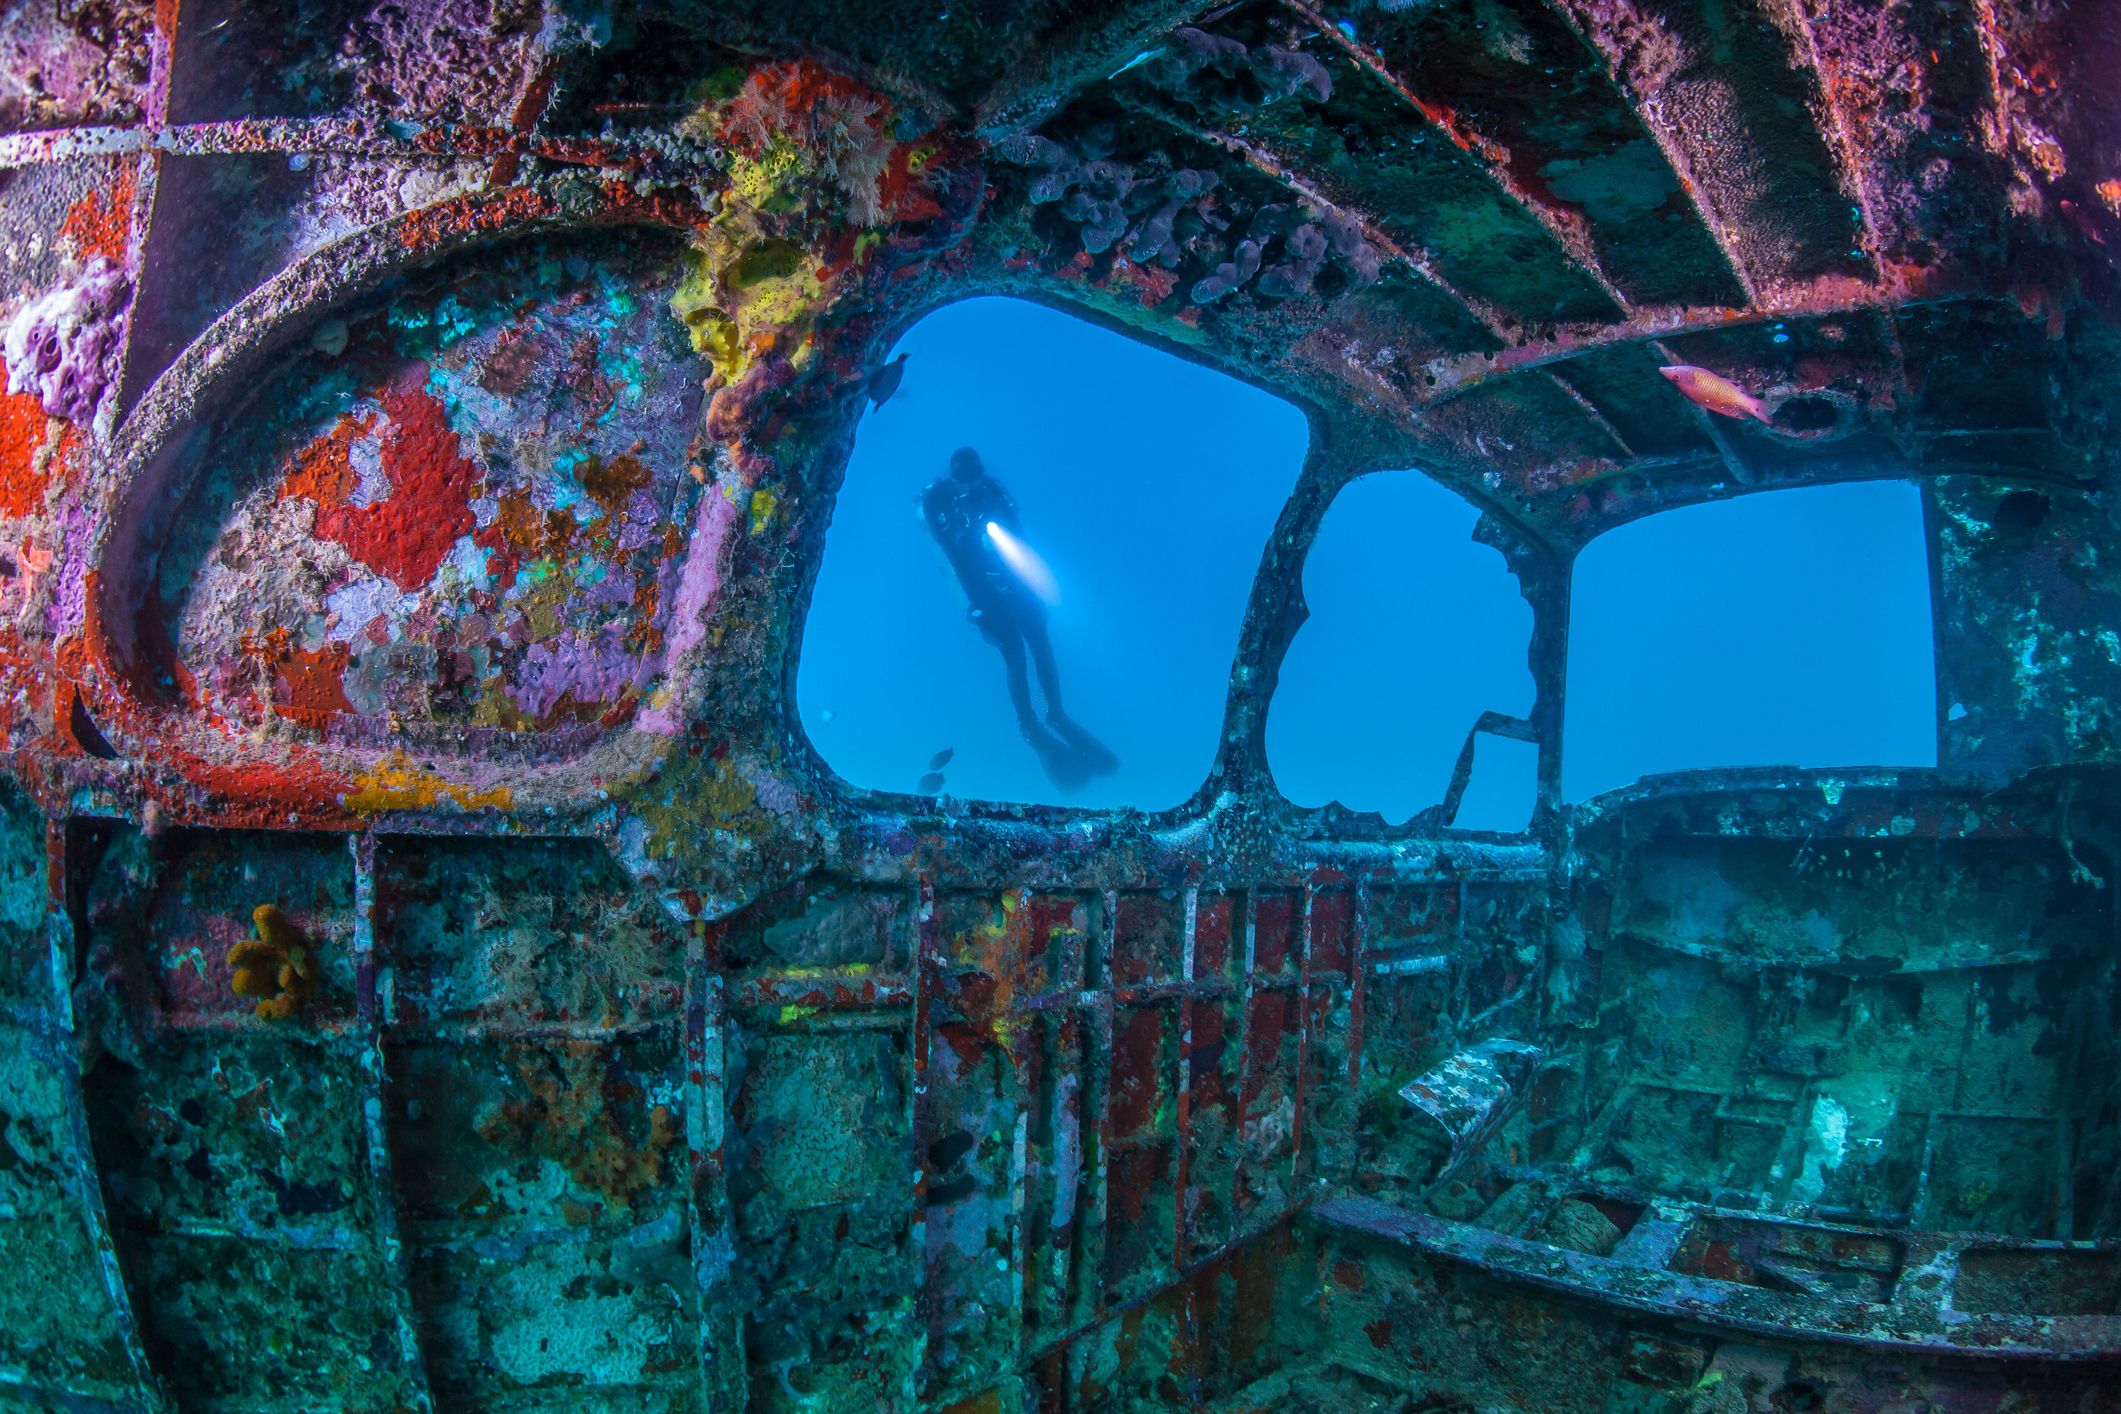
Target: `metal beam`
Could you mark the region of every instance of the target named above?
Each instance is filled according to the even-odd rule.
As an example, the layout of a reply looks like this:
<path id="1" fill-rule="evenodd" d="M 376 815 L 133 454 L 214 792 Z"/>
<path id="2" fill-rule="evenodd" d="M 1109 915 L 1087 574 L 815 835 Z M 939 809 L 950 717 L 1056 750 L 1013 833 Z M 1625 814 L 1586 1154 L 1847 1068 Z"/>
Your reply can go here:
<path id="1" fill-rule="evenodd" d="M 1442 106 L 1425 100 L 1373 51 L 1357 42 L 1303 0 L 1281 0 L 1282 5 L 1316 27 L 1321 35 L 1359 69 L 1403 99 L 1437 133 L 1469 156 L 1492 186 L 1544 228 L 1567 255 L 1571 264 L 1592 281 L 1625 316 L 1632 313 L 1632 301 L 1610 280 L 1591 241 L 1587 223 L 1573 213 L 1560 211 L 1535 197 L 1507 169 L 1507 149 L 1471 129 Z"/>
<path id="2" fill-rule="evenodd" d="M 1578 9 L 1584 0 L 1544 0 L 1550 9 L 1599 61 L 1615 90 L 1622 94 L 1680 182 L 1682 191 L 1751 305 L 1759 303 L 1760 292 L 1753 274 L 1739 257 L 1730 218 L 1714 206 L 1697 177 L 1691 155 L 1658 120 L 1654 95 L 1634 95 L 1621 73 L 1617 54 L 1598 41 Z"/>

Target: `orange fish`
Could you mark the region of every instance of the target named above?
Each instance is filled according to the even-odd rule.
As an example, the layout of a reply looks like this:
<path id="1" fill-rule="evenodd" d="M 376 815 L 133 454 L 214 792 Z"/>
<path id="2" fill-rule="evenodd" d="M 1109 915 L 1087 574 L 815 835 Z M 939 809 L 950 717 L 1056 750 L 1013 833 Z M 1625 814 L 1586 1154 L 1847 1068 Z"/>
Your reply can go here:
<path id="1" fill-rule="evenodd" d="M 1771 422 L 1760 400 L 1721 376 L 1702 368 L 1689 365 L 1663 366 L 1658 370 L 1694 403 L 1710 411 L 1736 419 L 1750 416 L 1764 423 Z"/>

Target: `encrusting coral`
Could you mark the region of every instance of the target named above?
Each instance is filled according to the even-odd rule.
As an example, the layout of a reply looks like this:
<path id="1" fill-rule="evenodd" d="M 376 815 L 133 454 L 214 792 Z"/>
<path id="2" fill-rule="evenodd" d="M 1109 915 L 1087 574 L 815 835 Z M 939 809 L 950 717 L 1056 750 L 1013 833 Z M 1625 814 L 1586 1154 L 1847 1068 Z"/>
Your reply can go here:
<path id="1" fill-rule="evenodd" d="M 291 1018 L 315 992 L 318 974 L 312 942 L 276 905 L 261 904 L 252 912 L 256 936 L 239 941 L 228 952 L 225 959 L 232 970 L 232 988 L 236 995 L 259 998 L 255 1010 L 260 1018 L 275 1021 Z"/>
<path id="2" fill-rule="evenodd" d="M 73 278 L 23 306 L 0 334 L 6 360 L 8 392 L 36 394 L 47 413 L 85 427 L 92 421 L 115 374 L 114 363 L 123 314 L 131 299 L 131 285 L 122 267 L 98 255 Z"/>
<path id="3" fill-rule="evenodd" d="M 713 368 L 706 428 L 748 483 L 756 484 L 796 403 L 844 385 L 840 379 L 813 381 L 827 329 L 860 309 L 863 297 L 956 241 L 981 197 L 982 173 L 970 144 L 892 107 L 879 93 L 810 61 L 762 64 L 731 94 L 704 104 L 681 125 L 682 133 L 722 151 L 727 185 L 715 195 L 714 216 L 693 234 L 693 268 L 670 303 Z"/>

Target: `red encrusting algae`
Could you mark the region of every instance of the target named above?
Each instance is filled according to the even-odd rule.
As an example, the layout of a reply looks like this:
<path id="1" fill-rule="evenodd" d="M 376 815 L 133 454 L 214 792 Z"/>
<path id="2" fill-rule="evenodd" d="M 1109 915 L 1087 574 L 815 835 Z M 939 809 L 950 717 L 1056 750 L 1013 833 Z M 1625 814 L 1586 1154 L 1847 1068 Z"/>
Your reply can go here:
<path id="1" fill-rule="evenodd" d="M 387 497 L 364 506 L 350 504 L 355 478 L 348 459 L 352 442 L 374 424 L 346 419 L 298 453 L 295 466 L 283 482 L 280 495 L 313 498 L 318 508 L 313 534 L 344 546 L 355 558 L 409 591 L 426 585 L 458 538 L 472 531 L 477 523 L 469 503 L 483 475 L 479 465 L 464 455 L 442 404 L 416 383 L 384 391 L 378 398 L 389 421 L 380 450 L 380 463 L 391 487 Z"/>
<path id="2" fill-rule="evenodd" d="M 100 255 L 116 263 L 124 264 L 131 235 L 131 210 L 135 196 L 135 173 L 129 165 L 120 171 L 107 192 L 91 191 L 72 204 L 60 228 L 60 235 L 74 241 L 78 255 L 83 261 Z"/>

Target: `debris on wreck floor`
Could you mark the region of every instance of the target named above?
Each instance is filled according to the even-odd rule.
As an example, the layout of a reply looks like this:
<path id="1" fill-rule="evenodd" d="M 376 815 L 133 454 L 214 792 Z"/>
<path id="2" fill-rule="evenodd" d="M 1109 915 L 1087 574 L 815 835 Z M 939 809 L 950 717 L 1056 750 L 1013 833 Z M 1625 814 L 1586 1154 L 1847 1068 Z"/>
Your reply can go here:
<path id="1" fill-rule="evenodd" d="M 2121 1064 L 2114 899 L 2121 882 L 2121 97 L 2121 6 L 1547 0 L 632 4 L 629 0 L 110 0 L 0 8 L 0 1408 L 82 1410 L 1725 1411 L 2113 1408 L 2121 1339 Z M 1188 799 L 1157 811 L 962 797 L 977 746 L 924 732 L 895 791 L 835 775 L 793 699 L 811 600 L 864 418 L 933 417 L 944 393 L 894 346 L 923 316 L 971 296 L 1032 302 L 1252 385 L 1302 413 L 1309 444 L 1212 655 L 1213 761 Z M 1578 556 L 1606 533 L 1765 492 L 1895 482 L 1926 625 L 1918 750 L 1887 762 L 1732 759 L 1575 798 L 1564 777 Z M 1306 557 L 1347 487 L 1418 471 L 1521 598 L 1528 696 L 1464 713 L 1411 819 L 1285 796 L 1268 765 L 1268 713 L 1307 618 Z M 1106 418 L 1202 419 L 1150 380 L 1117 399 L 1047 408 L 1089 506 L 1133 513 Z M 1441 651 L 1390 677 L 1374 650 L 1304 671 L 1324 701 L 1472 672 Z M 1739 705 L 1788 719 L 1822 695 L 1802 659 Z M 1504 759 L 1523 765 L 1524 827 L 1473 828 Z M 1782 556 L 1862 623 L 1851 565 Z M 1011 651 L 973 619 L 998 700 Z M 1475 591 L 1393 611 L 1449 620 Z"/>

